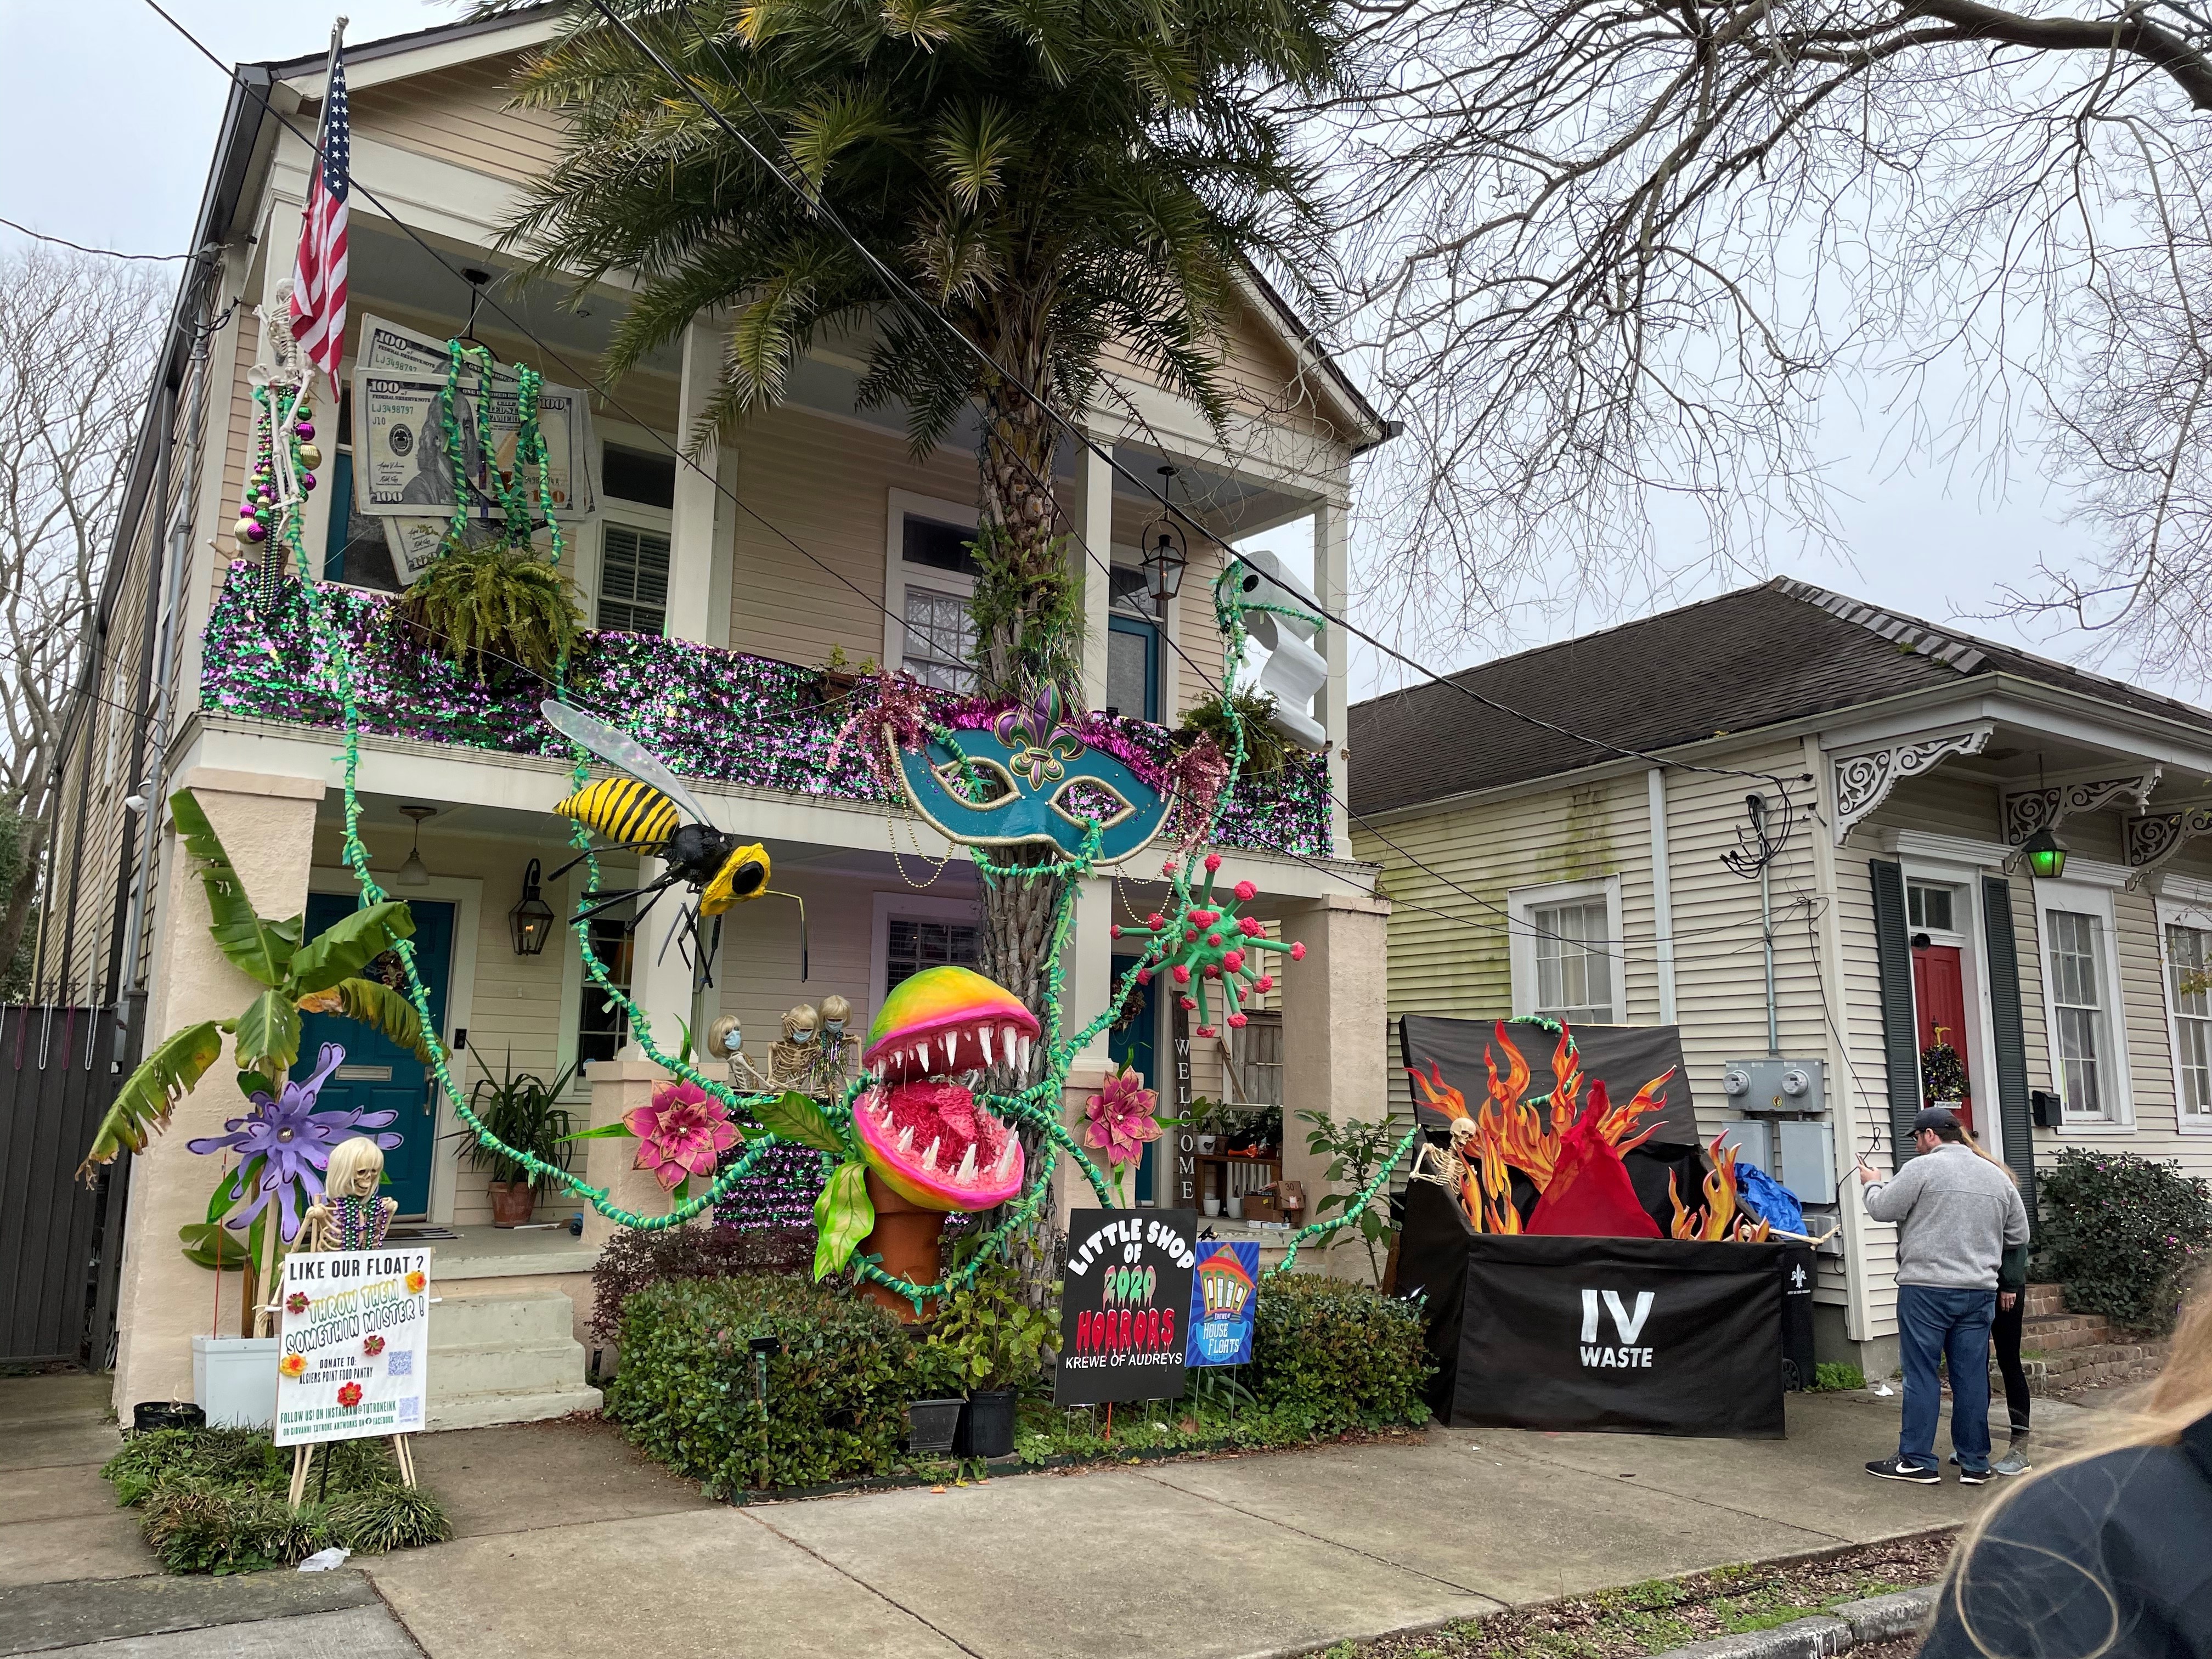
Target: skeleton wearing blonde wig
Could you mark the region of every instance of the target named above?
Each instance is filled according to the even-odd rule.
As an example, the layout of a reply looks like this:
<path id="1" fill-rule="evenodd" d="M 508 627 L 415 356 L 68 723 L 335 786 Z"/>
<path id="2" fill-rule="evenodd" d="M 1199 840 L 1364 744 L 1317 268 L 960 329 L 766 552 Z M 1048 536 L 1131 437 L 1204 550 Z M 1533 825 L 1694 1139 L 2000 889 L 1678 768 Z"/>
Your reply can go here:
<path id="1" fill-rule="evenodd" d="M 307 1211 L 297 1250 L 309 1253 L 374 1249 L 383 1243 L 397 1201 L 376 1196 L 385 1165 L 385 1152 L 368 1136 L 352 1136 L 332 1150 L 325 1175 L 325 1195 Z"/>

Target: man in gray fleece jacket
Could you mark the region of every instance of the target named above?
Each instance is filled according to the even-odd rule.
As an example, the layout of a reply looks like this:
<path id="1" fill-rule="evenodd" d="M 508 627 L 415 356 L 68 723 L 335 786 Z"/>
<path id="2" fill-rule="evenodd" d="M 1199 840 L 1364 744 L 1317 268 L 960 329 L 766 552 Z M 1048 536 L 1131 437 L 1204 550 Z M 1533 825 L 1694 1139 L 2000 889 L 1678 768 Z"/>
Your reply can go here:
<path id="1" fill-rule="evenodd" d="M 1933 1446 L 1940 1410 L 1939 1356 L 1947 1356 L 1953 1392 L 1952 1441 L 1962 1484 L 1980 1485 L 1990 1479 L 1989 1348 L 2000 1287 L 2000 1269 L 2009 1249 L 2027 1243 L 2029 1223 L 2018 1189 L 2005 1170 L 1967 1147 L 1955 1115 L 1942 1107 L 1920 1111 L 1914 1122 L 1915 1157 L 1887 1181 L 1859 1160 L 1865 1210 L 1874 1219 L 1899 1224 L 1897 1316 L 1905 1379 L 1902 1430 L 1897 1456 L 1865 1466 L 1876 1477 L 1930 1485 L 1942 1480 Z"/>

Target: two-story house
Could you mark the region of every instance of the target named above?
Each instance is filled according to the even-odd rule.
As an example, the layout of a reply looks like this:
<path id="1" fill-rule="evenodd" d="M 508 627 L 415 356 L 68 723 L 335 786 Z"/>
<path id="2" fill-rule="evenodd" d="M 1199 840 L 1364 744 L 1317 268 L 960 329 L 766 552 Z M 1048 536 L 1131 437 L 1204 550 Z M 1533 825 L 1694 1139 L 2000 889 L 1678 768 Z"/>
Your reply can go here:
<path id="1" fill-rule="evenodd" d="M 805 901 L 805 975 L 798 906 L 764 900 L 731 915 L 711 987 L 665 942 L 666 906 L 632 938 L 619 909 L 596 922 L 600 946 L 669 1043 L 730 1015 L 762 1060 L 787 1009 L 842 995 L 860 1031 L 891 985 L 924 965 L 973 959 L 977 916 L 974 866 L 828 749 L 843 718 L 823 664 L 876 660 L 950 690 L 965 684 L 977 472 L 972 449 L 912 454 L 897 411 L 855 406 L 856 360 L 828 346 L 805 360 L 784 405 L 683 459 L 716 375 L 717 334 L 703 318 L 665 356 L 605 386 L 596 364 L 625 295 L 612 286 L 572 307 L 494 247 L 521 183 L 545 167 L 563 138 L 557 118 L 513 107 L 506 88 L 520 55 L 551 36 L 551 19 L 532 12 L 351 46 L 351 299 L 343 403 L 316 414 L 323 469 L 307 516 L 306 555 L 365 638 L 382 629 L 407 563 L 394 520 L 366 511 L 365 423 L 351 391 L 367 319 L 441 342 L 465 333 L 560 386 L 592 389 L 568 462 L 591 508 L 562 521 L 566 560 L 599 655 L 592 695 L 603 713 L 635 713 L 721 825 L 768 845 L 776 887 Z M 349 909 L 333 701 L 289 610 L 263 604 L 233 532 L 255 444 L 253 387 L 271 367 L 267 329 L 298 238 L 325 70 L 322 56 L 239 69 L 139 441 L 72 742 L 40 946 L 42 978 L 91 985 L 126 1010 L 131 1055 L 189 1020 L 234 1015 L 253 989 L 211 947 L 204 901 L 160 803 L 189 787 L 222 836 L 262 915 L 305 914 L 311 932 Z M 580 1126 L 593 1068 L 629 1038 L 584 971 L 568 927 L 521 928 L 526 883 L 568 860 L 568 763 L 507 717 L 515 693 L 462 687 L 390 647 L 362 680 L 362 831 L 382 883 L 413 905 L 418 952 L 464 1091 L 511 1067 L 550 1078 L 574 1065 Z M 1224 880 L 1256 883 L 1255 912 L 1306 941 L 1308 954 L 1277 989 L 1267 1064 L 1286 1109 L 1363 1110 L 1386 1089 L 1381 1003 L 1384 906 L 1346 839 L 1344 641 L 1325 634 L 1305 745 L 1279 775 L 1242 784 L 1223 836 Z M 1222 542 L 1310 520 L 1314 585 L 1333 609 L 1345 603 L 1349 464 L 1385 427 L 1264 283 L 1250 281 L 1224 343 L 1238 393 L 1226 439 L 1194 407 L 1121 361 L 1090 430 L 1133 477 L 1158 478 Z M 1086 701 L 1130 720 L 1171 726 L 1221 667 L 1209 593 L 1224 555 L 1200 535 L 1176 597 L 1148 592 L 1139 556 L 1159 505 L 1100 458 L 1065 446 L 1054 482 L 1084 583 Z M 432 1231 L 447 1310 L 473 1295 L 571 1297 L 581 1328 L 594 1234 L 492 1232 L 484 1174 L 425 1070 L 403 1052 L 366 1051 L 325 1089 L 325 1102 L 394 1106 L 406 1139 L 387 1165 L 402 1220 Z M 210 1276 L 179 1254 L 178 1228 L 202 1218 L 216 1170 L 185 1146 L 239 1109 L 228 1069 L 218 1066 L 129 1173 L 118 1316 L 118 1405 L 190 1394 L 190 1336 L 210 1330 Z M 1115 953 L 1109 923 L 1143 916 L 1160 884 L 1156 855 L 1082 891 L 1066 1014 L 1079 1024 L 1103 1007 Z M 471 1409 L 476 1421 L 569 1410 L 583 1382 L 562 1317 L 552 1370 Z M 1171 1091 L 1178 1030 L 1164 998 L 1112 1036 L 1110 1048 Z M 1189 1086 L 1219 1096 L 1221 1045 L 1195 1043 Z M 1110 1059 L 1103 1041 L 1071 1077 L 1072 1111 Z M 541 887 L 558 918 L 580 891 L 580 871 Z M 1155 1201 L 1178 1190 L 1166 1156 L 1139 1188 Z"/>

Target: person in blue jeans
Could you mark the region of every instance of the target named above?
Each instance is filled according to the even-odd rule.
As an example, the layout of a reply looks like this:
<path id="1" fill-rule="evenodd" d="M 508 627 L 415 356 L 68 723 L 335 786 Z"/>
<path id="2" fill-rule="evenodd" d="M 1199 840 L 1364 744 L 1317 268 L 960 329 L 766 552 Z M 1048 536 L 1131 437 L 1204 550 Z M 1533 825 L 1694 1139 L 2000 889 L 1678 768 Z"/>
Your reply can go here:
<path id="1" fill-rule="evenodd" d="M 2028 1242 L 2028 1219 L 2018 1190 L 2005 1171 L 1967 1146 L 1963 1129 L 1951 1110 L 1935 1106 L 1920 1111 L 1913 1125 L 1914 1156 L 1888 1180 L 1859 1159 L 1864 1208 L 1870 1218 L 1899 1224 L 1897 1313 L 1904 1374 L 1903 1423 L 1897 1455 L 1865 1465 L 1877 1477 L 1929 1485 L 1942 1481 L 1934 1442 L 1942 1404 L 1938 1357 L 1947 1358 L 1953 1391 L 1952 1441 L 1962 1484 L 1984 1485 L 1990 1477 L 1989 1351 L 2006 1251 Z"/>

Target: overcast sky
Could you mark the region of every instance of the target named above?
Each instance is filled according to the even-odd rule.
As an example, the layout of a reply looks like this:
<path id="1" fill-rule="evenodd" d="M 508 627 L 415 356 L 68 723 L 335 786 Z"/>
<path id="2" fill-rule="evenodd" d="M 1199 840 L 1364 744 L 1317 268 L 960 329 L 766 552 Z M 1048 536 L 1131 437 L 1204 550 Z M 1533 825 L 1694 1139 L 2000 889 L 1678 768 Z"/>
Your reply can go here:
<path id="1" fill-rule="evenodd" d="M 139 0 L 0 0 L 0 216 L 90 246 L 149 254 L 181 252 L 203 185 L 226 91 L 225 78 Z M 2004 500 L 1992 498 L 1969 461 L 1948 468 L 1881 452 L 1889 416 L 1873 410 L 1865 422 L 1839 397 L 1821 437 L 1852 562 L 1819 557 L 1788 565 L 1788 573 L 1941 624 L 1984 608 L 1994 586 L 2045 557 L 2063 558 L 2081 542 L 2063 520 L 2065 501 L 2016 477 Z M 283 58 L 320 52 L 326 44 L 330 15 L 293 0 L 163 0 L 167 8 L 226 61 Z M 459 9 L 406 0 L 347 0 L 349 39 L 361 42 L 450 21 Z M 2062 657 L 2069 648 L 1994 622 L 1965 621 L 1961 626 Z M 1364 656 L 1355 659 L 1358 690 L 1371 690 L 1395 682 Z M 1550 625 L 1553 638 L 1619 619 L 1588 613 Z M 1460 665 L 1481 653 L 1431 654 L 1437 668 Z M 1285 551 L 1309 557 L 1310 542 L 1293 536 Z M 20 246 L 16 234 L 0 226 L 0 248 Z M 1525 635 L 1500 646 L 1539 644 L 1543 635 Z"/>

